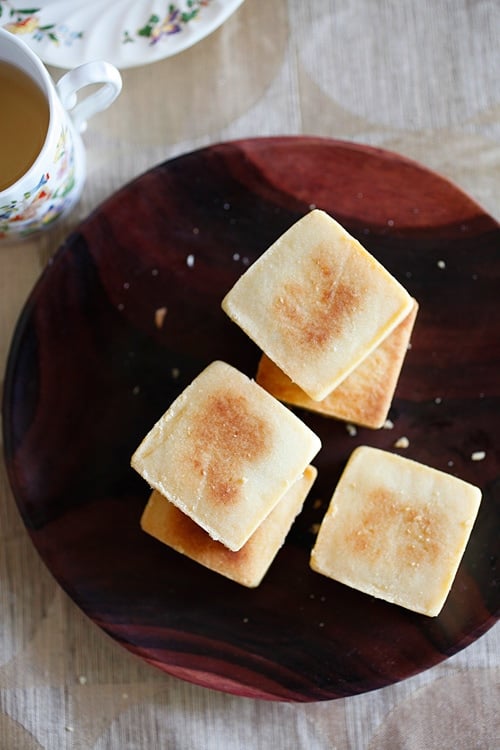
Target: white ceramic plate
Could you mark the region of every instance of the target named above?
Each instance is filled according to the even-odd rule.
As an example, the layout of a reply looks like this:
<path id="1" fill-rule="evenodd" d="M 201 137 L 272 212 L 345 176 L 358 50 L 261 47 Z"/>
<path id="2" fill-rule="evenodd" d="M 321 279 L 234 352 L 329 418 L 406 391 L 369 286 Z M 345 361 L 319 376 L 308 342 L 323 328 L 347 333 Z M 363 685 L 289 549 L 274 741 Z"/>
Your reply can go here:
<path id="1" fill-rule="evenodd" d="M 46 64 L 68 69 L 92 59 L 105 59 L 122 69 L 151 63 L 178 53 L 199 41 L 219 27 L 239 6 L 243 0 L 133 0 L 39 0 L 32 3 L 21 0 L 0 0 L 0 24 L 23 39 L 40 57 Z"/>

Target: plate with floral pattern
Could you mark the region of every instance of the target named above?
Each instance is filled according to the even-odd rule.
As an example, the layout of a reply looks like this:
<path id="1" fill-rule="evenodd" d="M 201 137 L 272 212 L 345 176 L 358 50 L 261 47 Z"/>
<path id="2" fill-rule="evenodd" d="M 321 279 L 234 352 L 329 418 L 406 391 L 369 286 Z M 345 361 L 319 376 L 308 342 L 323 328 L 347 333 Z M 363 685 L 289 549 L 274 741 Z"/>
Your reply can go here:
<path id="1" fill-rule="evenodd" d="M 179 0 L 172 2 L 165 0 L 116 0 L 105 2 L 101 0 L 41 0 L 32 5 L 21 0 L 0 0 L 0 25 L 22 38 L 45 63 L 63 68 L 71 68 L 93 59 L 105 59 L 121 69 L 151 63 L 176 54 L 195 44 L 218 28 L 241 4 L 243 0 Z"/>

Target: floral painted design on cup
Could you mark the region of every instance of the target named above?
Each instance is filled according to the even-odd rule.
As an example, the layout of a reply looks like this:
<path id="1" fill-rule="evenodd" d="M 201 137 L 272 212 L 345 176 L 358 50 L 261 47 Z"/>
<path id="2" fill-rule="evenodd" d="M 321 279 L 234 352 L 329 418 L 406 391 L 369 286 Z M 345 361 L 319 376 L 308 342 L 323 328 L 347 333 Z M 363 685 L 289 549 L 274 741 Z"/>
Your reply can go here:
<path id="1" fill-rule="evenodd" d="M 85 183 L 86 169 L 86 155 L 81 135 L 85 130 L 89 119 L 112 104 L 121 91 L 122 79 L 116 67 L 103 60 L 95 60 L 76 67 L 66 73 L 55 83 L 37 55 L 19 37 L 0 27 L 0 83 L 4 120 L 0 119 L 0 145 L 5 166 L 0 184 L 0 241 L 26 236 L 45 228 L 71 211 L 79 199 Z M 91 84 L 99 86 L 89 92 L 88 88 Z M 81 90 L 86 90 L 86 94 L 78 96 Z M 33 124 L 32 132 L 26 127 Z"/>
<path id="2" fill-rule="evenodd" d="M 43 172 L 34 186 L 24 191 L 22 198 L 9 200 L 6 204 L 0 204 L 0 238 L 8 237 L 13 231 L 17 235 L 26 236 L 48 225 L 70 210 L 78 198 L 81 191 L 80 185 L 75 173 L 75 146 L 72 140 L 71 134 L 67 126 L 63 126 L 57 140 L 52 161 L 53 169 Z"/>

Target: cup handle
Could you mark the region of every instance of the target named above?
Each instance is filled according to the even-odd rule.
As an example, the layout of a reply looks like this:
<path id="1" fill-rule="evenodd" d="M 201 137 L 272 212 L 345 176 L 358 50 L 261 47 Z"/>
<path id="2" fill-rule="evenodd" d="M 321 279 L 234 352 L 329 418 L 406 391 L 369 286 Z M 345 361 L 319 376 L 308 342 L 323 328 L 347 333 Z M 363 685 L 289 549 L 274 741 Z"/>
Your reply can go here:
<path id="1" fill-rule="evenodd" d="M 56 84 L 56 88 L 63 107 L 67 110 L 78 132 L 84 132 L 87 125 L 87 120 L 95 114 L 109 107 L 119 94 L 122 87 L 121 75 L 116 67 L 106 61 L 92 61 L 81 65 L 65 73 Z M 79 101 L 77 95 L 79 90 L 91 84 L 102 84 L 98 89 L 93 91 Z"/>

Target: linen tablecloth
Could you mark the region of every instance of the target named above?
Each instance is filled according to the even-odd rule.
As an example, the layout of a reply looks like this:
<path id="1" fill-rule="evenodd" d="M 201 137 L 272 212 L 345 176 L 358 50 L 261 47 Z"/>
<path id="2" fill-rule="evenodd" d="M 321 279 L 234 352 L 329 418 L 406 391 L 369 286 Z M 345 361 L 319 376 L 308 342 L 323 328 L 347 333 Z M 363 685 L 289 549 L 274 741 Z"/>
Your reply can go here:
<path id="1" fill-rule="evenodd" d="M 103 199 L 151 166 L 200 146 L 236 138 L 280 134 L 314 134 L 383 147 L 415 159 L 453 180 L 494 217 L 500 220 L 500 4 L 493 0 L 247 0 L 222 27 L 187 51 L 156 63 L 123 71 L 124 90 L 115 105 L 92 121 L 84 137 L 88 156 L 88 182 L 76 213 L 46 234 L 13 246 L 0 246 L 0 355 L 2 378 L 13 329 L 27 294 L 63 238 Z M 38 556 L 19 517 L 2 464 L 0 480 L 0 750 L 142 748 L 242 750 L 260 749 L 417 750 L 497 750 L 500 746 L 500 629 L 497 625 L 469 647 L 434 668 L 393 686 L 355 697 L 311 704 L 274 703 L 240 698 L 198 687 L 161 673 L 127 653 L 90 622 L 58 586 Z"/>

